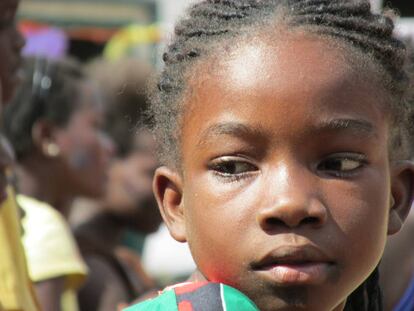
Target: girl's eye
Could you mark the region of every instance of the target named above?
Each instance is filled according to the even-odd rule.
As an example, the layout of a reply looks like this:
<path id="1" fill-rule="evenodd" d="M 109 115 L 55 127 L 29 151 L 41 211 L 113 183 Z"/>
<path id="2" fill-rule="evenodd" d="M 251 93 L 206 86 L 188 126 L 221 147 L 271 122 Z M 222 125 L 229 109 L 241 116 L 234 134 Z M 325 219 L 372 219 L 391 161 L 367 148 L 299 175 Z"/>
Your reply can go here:
<path id="1" fill-rule="evenodd" d="M 243 159 L 230 157 L 224 157 L 217 160 L 210 164 L 208 168 L 218 175 L 222 177 L 230 177 L 228 178 L 237 177 L 241 177 L 251 172 L 257 171 L 257 167 L 249 162 Z"/>
<path id="2" fill-rule="evenodd" d="M 323 161 L 318 165 L 317 169 L 325 173 L 334 175 L 340 177 L 348 175 L 353 173 L 360 168 L 367 162 L 364 156 L 360 154 L 356 154 L 354 155 L 340 155 L 329 158 Z"/>

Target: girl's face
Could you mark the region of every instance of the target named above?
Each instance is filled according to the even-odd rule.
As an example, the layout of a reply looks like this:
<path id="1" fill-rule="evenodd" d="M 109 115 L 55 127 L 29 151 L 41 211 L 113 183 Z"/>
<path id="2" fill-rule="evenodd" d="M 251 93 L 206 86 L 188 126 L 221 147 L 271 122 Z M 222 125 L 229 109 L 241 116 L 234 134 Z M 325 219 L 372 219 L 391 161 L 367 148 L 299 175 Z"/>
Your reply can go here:
<path id="1" fill-rule="evenodd" d="M 194 76 L 203 77 L 202 81 L 194 79 L 186 98 L 187 112 L 183 121 L 181 141 L 183 175 L 174 180 L 165 170 L 158 170 L 154 184 L 163 213 L 172 234 L 177 240 L 188 241 L 199 270 L 208 280 L 226 283 L 239 289 L 253 299 L 261 310 L 342 310 L 347 296 L 370 275 L 380 260 L 388 232 L 399 230 L 394 226 L 399 216 L 390 207 L 392 185 L 388 149 L 388 124 L 381 106 L 386 96 L 370 81 L 364 80 L 345 63 L 343 55 L 323 41 L 298 34 L 284 39 L 259 39 L 239 45 L 219 60 L 206 61 L 195 69 Z M 175 186 L 162 191 L 164 177 L 172 179 Z M 402 201 L 395 195 L 396 206 Z"/>
<path id="2" fill-rule="evenodd" d="M 100 129 L 102 122 L 103 114 L 101 105 L 95 89 L 91 85 L 85 84 L 80 89 L 80 100 L 67 125 L 63 128 L 58 129 L 56 135 L 56 142 L 61 150 L 60 154 L 64 167 L 64 176 L 67 186 L 72 188 L 75 194 L 90 197 L 96 197 L 101 196 L 104 192 L 107 180 L 107 168 L 111 155 L 112 149 L 112 143 L 108 138 L 104 137 Z"/>

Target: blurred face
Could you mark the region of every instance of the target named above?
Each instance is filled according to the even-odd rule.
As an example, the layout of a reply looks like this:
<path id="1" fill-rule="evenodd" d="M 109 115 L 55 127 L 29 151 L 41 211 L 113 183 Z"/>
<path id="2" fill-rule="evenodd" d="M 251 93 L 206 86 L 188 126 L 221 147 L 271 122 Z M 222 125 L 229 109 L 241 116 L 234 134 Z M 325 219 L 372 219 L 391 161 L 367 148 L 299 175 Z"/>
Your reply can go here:
<path id="1" fill-rule="evenodd" d="M 343 55 L 323 41 L 301 34 L 292 34 L 279 40 L 257 39 L 253 42 L 241 44 L 226 55 L 198 67 L 193 75 L 203 76 L 203 83 L 193 82 L 186 100 L 187 109 L 182 128 L 182 181 L 175 185 L 183 195 L 178 211 L 173 210 L 174 219 L 169 222 L 172 234 L 188 241 L 194 258 L 200 271 L 208 280 L 226 283 L 244 292 L 264 311 L 287 310 L 342 310 L 348 295 L 367 278 L 377 265 L 383 251 L 389 223 L 391 185 L 388 149 L 388 123 L 381 106 L 385 97 L 369 80 L 363 79 L 345 63 Z M 175 206 L 177 200 L 169 196 L 175 187 L 169 187 L 163 200 L 163 204 Z"/>
<path id="2" fill-rule="evenodd" d="M 17 0 L 2 0 L 0 3 L 0 79 L 3 89 L 3 103 L 7 103 L 10 99 L 20 79 L 21 56 L 20 55 L 21 50 L 24 45 L 24 40 L 16 27 L 15 16 L 19 1 Z"/>
<path id="3" fill-rule="evenodd" d="M 161 219 L 152 190 L 152 180 L 154 172 L 158 164 L 155 157 L 156 145 L 153 136 L 145 130 L 141 130 L 134 136 L 133 149 L 124 159 L 118 159 L 112 163 L 109 172 L 109 180 L 105 200 L 105 206 L 124 223 L 132 229 L 136 230 L 143 233 L 150 233 L 156 231 L 161 221 Z"/>
<path id="4" fill-rule="evenodd" d="M 60 150 L 60 157 L 63 161 L 65 174 L 65 182 L 67 186 L 72 188 L 76 195 L 90 197 L 98 197 L 103 195 L 107 180 L 107 168 L 112 152 L 112 143 L 108 138 L 104 137 L 100 130 L 102 118 L 102 111 L 99 99 L 95 89 L 92 85 L 85 85 L 80 88 L 80 102 L 77 106 L 78 108 L 73 113 L 66 127 L 57 130 L 56 141 Z"/>

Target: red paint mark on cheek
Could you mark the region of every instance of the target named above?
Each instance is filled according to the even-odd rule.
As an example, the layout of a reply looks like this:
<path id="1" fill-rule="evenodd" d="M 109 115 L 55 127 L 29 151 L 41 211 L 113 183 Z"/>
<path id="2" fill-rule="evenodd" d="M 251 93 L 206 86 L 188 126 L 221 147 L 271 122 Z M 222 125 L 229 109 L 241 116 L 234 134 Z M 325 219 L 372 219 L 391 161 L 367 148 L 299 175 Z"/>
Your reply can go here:
<path id="1" fill-rule="evenodd" d="M 194 311 L 192 306 L 191 302 L 187 301 L 183 301 L 179 303 L 178 308 L 179 311 Z"/>

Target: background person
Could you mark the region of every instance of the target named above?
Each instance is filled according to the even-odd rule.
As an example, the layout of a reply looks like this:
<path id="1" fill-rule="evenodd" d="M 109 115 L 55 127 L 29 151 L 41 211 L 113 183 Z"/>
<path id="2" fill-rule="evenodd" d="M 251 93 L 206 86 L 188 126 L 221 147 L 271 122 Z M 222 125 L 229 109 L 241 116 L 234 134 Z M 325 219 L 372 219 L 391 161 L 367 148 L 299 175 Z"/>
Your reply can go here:
<path id="1" fill-rule="evenodd" d="M 116 145 L 116 156 L 109 169 L 109 179 L 106 194 L 102 199 L 88 203 L 89 214 L 76 226 L 75 233 L 83 255 L 88 265 L 90 273 L 86 283 L 79 292 L 79 299 L 81 310 L 88 311 L 116 310 L 120 303 L 127 303 L 156 286 L 142 268 L 140 258 L 135 252 L 121 245 L 123 235 L 129 229 L 144 235 L 156 231 L 161 220 L 152 191 L 152 176 L 158 164 L 155 157 L 155 142 L 151 133 L 143 128 L 145 121 L 144 111 L 147 104 L 147 98 L 145 88 L 152 71 L 147 64 L 131 59 L 125 59 L 114 63 L 98 62 L 91 68 L 92 75 L 98 82 L 104 94 L 105 110 L 104 128 Z M 87 206 L 78 206 L 78 213 L 85 213 Z"/>
<path id="2" fill-rule="evenodd" d="M 25 256 L 20 239 L 21 235 L 20 218 L 20 214 L 14 197 L 14 193 L 7 181 L 7 173 L 14 158 L 9 144 L 2 136 L 0 146 L 0 259 L 0 310 L 34 311 L 38 310 L 32 287 L 28 275 Z M 24 40 L 17 29 L 15 19 L 17 8 L 19 4 L 19 0 L 2 0 L 0 6 L 0 114 L 12 96 L 19 81 L 20 76 L 19 72 L 21 64 L 21 58 L 20 54 L 21 50 L 24 45 Z"/>
<path id="3" fill-rule="evenodd" d="M 24 232 L 23 241 L 28 261 L 31 279 L 35 284 L 37 294 L 43 311 L 76 310 L 76 290 L 86 273 L 86 268 L 65 219 L 73 200 L 78 196 L 98 197 L 103 195 L 106 183 L 106 170 L 111 154 L 111 145 L 100 133 L 102 107 L 97 89 L 86 77 L 77 63 L 70 61 L 52 61 L 42 58 L 36 58 L 27 60 L 25 67 L 25 79 L 13 100 L 4 112 L 3 120 L 5 133 L 13 145 L 18 163 L 15 169 L 17 178 L 18 202 L 24 213 L 22 220 Z"/>

